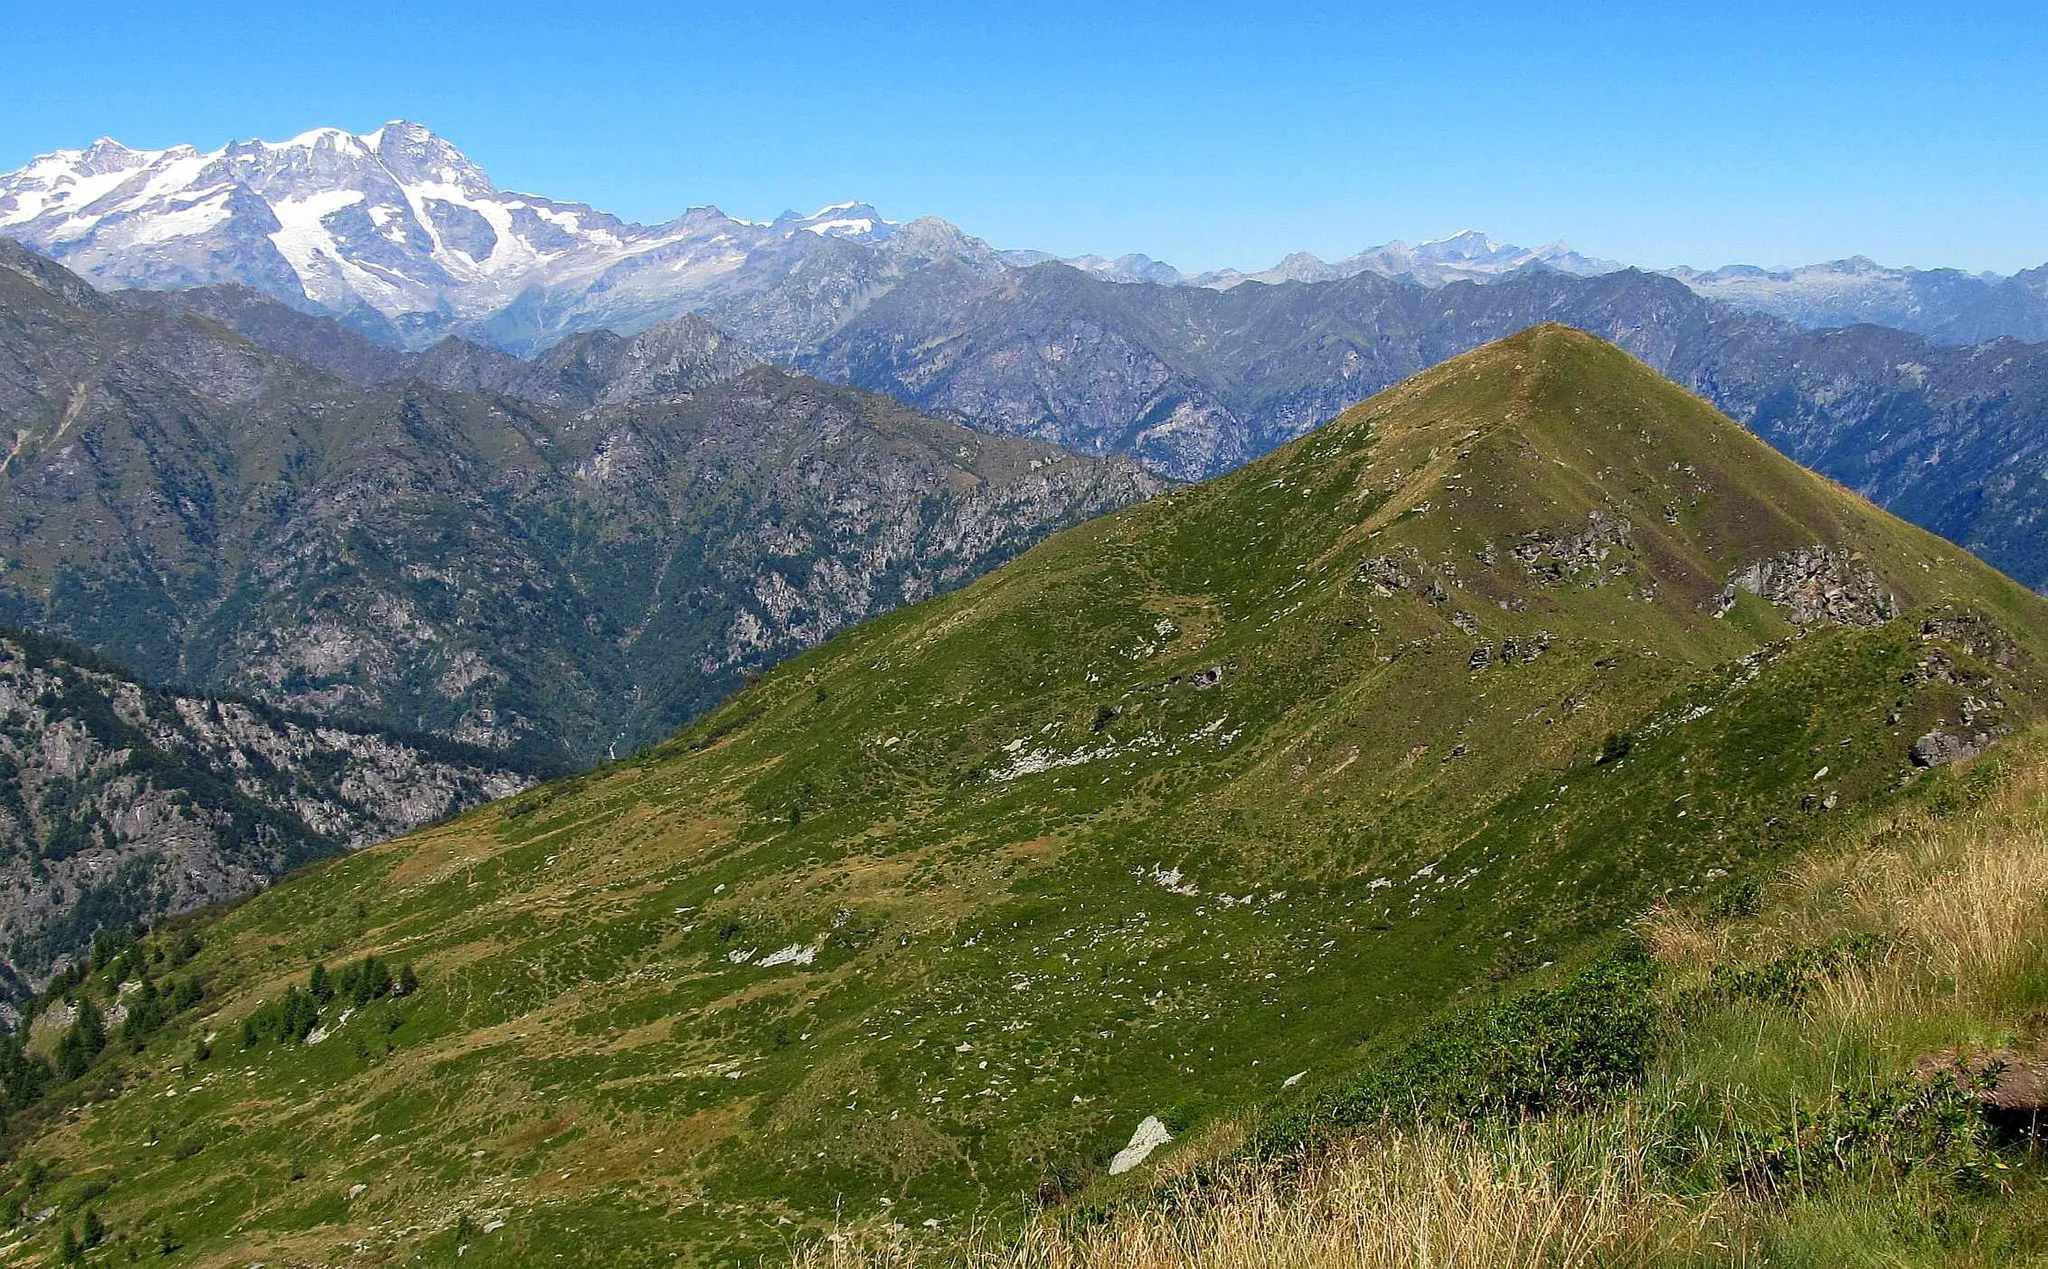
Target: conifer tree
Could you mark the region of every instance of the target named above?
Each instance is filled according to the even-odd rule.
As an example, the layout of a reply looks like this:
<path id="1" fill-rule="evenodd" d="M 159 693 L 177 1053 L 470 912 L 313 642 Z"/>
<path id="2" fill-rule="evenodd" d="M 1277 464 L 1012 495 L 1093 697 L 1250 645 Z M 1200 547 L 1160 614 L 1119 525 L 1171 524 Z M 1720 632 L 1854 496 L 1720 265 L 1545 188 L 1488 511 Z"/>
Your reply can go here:
<path id="1" fill-rule="evenodd" d="M 69 1080 L 82 1076 L 105 1046 L 107 1037 L 102 1015 L 90 998 L 81 992 L 76 1019 L 60 1040 L 56 1052 L 57 1073 L 60 1079 Z"/>

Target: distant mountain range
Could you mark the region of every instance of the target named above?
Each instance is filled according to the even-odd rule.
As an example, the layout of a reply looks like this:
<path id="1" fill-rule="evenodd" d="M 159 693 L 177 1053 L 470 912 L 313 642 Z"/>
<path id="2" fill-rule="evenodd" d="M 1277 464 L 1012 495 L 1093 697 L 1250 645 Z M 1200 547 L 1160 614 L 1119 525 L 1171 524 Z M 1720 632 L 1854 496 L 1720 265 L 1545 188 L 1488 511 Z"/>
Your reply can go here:
<path id="1" fill-rule="evenodd" d="M 2011 338 L 2029 341 L 2048 341 L 2048 265 L 2011 275 L 1970 274 L 1952 269 L 1917 270 L 1885 267 L 1861 256 L 1848 259 L 1779 272 L 1739 265 L 1707 271 L 1680 269 L 1670 273 L 1700 294 L 1745 309 L 1781 317 L 1807 330 L 1872 323 L 1923 334 L 1950 345 Z"/>
<path id="2" fill-rule="evenodd" d="M 1057 261 L 1107 281 L 1228 289 L 1246 283 L 1328 282 L 1368 273 L 1434 287 L 1545 270 L 1590 277 L 1625 267 L 1557 244 L 1531 249 L 1500 243 L 1472 229 L 1412 247 L 1397 240 L 1331 263 L 1301 251 L 1264 270 L 1188 273 L 1144 255 L 1059 257 L 1037 250 L 997 250 L 937 217 L 897 224 L 857 201 L 753 222 L 700 206 L 656 226 L 636 225 L 585 205 L 501 190 L 454 146 L 420 125 L 397 120 L 370 134 L 320 128 L 285 142 L 239 141 L 214 150 L 134 150 L 109 139 L 45 155 L 0 180 L 0 230 L 104 286 L 162 288 L 238 282 L 310 311 L 335 315 L 383 342 L 418 349 L 450 333 L 528 354 L 574 332 L 607 329 L 625 333 L 694 309 L 771 354 L 815 342 L 907 273 L 942 259 L 989 276 Z M 1859 258 L 1777 272 L 1746 266 L 1669 272 L 1701 294 L 1812 329 L 1874 322 L 1956 343 L 2048 338 L 2048 266 L 2009 277 L 1883 267 Z"/>
<path id="3" fill-rule="evenodd" d="M 1440 286 L 1457 281 L 1485 281 L 1522 270 L 1546 268 L 1586 277 L 1626 267 L 1618 262 L 1585 257 L 1562 242 L 1534 249 L 1502 244 L 1477 230 L 1465 230 L 1451 236 L 1414 245 L 1395 241 L 1365 250 L 1340 261 L 1327 262 L 1308 252 L 1294 252 L 1271 268 L 1249 273 L 1232 269 L 1189 274 L 1143 255 L 1131 254 L 1110 261 L 1097 256 L 1070 257 L 1060 261 L 1087 273 L 1111 281 L 1197 286 L 1222 290 L 1248 282 L 1274 283 L 1332 281 L 1364 273 Z M 1046 252 L 1010 251 L 1002 253 L 1009 262 L 1029 266 L 1055 259 Z"/>
<path id="4" fill-rule="evenodd" d="M 758 358 L 890 397 L 959 424 L 1099 455 L 1126 454 L 1170 478 L 1202 478 L 1241 464 L 1415 371 L 1540 321 L 1562 321 L 1614 340 L 1809 464 L 1978 553 L 2032 586 L 2048 586 L 2048 546 L 2031 527 L 2048 508 L 2048 351 L 2014 337 L 2048 333 L 2043 270 L 2004 279 L 1886 269 L 1859 260 L 1774 274 L 1748 268 L 1652 275 L 1554 246 L 1527 251 L 1470 231 L 1413 247 L 1394 242 L 1332 264 L 1300 254 L 1267 271 L 1189 276 L 1145 256 L 1063 262 L 1032 251 L 999 251 L 936 218 L 895 224 L 858 202 L 753 223 L 701 207 L 661 226 L 635 226 L 582 206 L 502 191 L 452 146 L 415 124 L 394 123 L 364 136 L 323 129 L 282 144 L 238 143 L 214 152 L 129 150 L 111 142 L 48 156 L 0 182 L 0 228 L 113 287 L 197 288 L 172 301 L 133 292 L 135 305 L 192 305 L 261 345 L 361 385 L 408 381 L 575 411 L 617 405 L 662 382 L 686 390 Z M 632 343 L 658 326 L 660 350 Z M 327 314 L 370 340 L 345 338 Z"/>
<path id="5" fill-rule="evenodd" d="M 666 734 L 765 665 L 856 621 L 968 579 L 1060 527 L 1149 495 L 1162 483 L 1125 459 L 1090 459 L 924 417 L 886 398 L 762 365 L 700 319 L 685 318 L 626 336 L 576 335 L 533 362 L 451 340 L 417 356 L 379 347 L 328 319 L 304 316 L 248 289 L 100 293 L 52 262 L 0 240 L 0 421 L 9 450 L 0 466 L 0 620 L 74 639 L 133 667 L 145 680 L 231 691 L 313 713 L 359 717 L 556 765 L 587 765 Z"/>

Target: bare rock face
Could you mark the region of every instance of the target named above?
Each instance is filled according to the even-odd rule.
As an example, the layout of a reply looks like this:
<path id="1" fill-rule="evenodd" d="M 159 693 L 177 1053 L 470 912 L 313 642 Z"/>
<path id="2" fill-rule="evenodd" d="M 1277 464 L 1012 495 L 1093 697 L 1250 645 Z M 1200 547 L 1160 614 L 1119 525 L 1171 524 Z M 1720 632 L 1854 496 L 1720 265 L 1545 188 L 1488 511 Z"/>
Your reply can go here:
<path id="1" fill-rule="evenodd" d="M 1128 1144 L 1114 1158 L 1109 1167 L 1109 1174 L 1116 1175 L 1132 1170 L 1147 1160 L 1159 1147 L 1171 1143 L 1172 1135 L 1156 1116 L 1147 1116 L 1138 1126 Z"/>
<path id="2" fill-rule="evenodd" d="M 1876 625 L 1891 620 L 1898 612 L 1896 601 L 1865 562 L 1850 550 L 1815 546 L 1783 552 L 1737 571 L 1730 579 L 1731 585 L 1755 594 L 1783 610 L 1794 624 Z"/>
<path id="3" fill-rule="evenodd" d="M 1917 738 L 1909 748 L 1909 757 L 1914 767 L 1927 768 L 1945 765 L 1974 756 L 1990 744 L 1993 737 L 1981 733 L 1968 738 L 1951 734 L 1937 728 Z"/>
<path id="4" fill-rule="evenodd" d="M 97 932 L 243 896 L 305 862 L 379 841 L 528 786 L 533 778 L 483 753 L 288 715 L 243 702 L 155 691 L 66 646 L 24 635 L 0 633 L 0 1000 L 19 997 L 89 947 Z"/>

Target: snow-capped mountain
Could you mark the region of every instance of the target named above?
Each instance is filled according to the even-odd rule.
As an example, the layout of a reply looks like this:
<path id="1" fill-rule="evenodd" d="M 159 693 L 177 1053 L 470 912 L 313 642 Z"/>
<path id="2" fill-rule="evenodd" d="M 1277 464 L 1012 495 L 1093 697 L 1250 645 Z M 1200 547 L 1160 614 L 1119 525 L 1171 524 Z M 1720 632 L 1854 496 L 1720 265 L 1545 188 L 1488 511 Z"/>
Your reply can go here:
<path id="1" fill-rule="evenodd" d="M 487 323 L 523 296 L 586 291 L 606 281 L 630 281 L 631 263 L 655 264 L 666 299 L 685 297 L 734 272 L 761 248 L 842 240 L 879 245 L 897 228 L 865 204 L 841 203 L 806 216 L 791 212 L 765 224 L 736 219 L 706 206 L 654 227 L 633 224 L 583 205 L 497 189 L 482 169 L 427 128 L 398 120 L 368 135 L 322 128 L 281 143 L 236 142 L 205 154 L 187 145 L 156 151 L 131 149 L 111 140 L 43 156 L 0 180 L 0 230 L 105 286 L 169 288 L 220 282 L 242 282 L 305 307 L 340 314 L 414 344 Z"/>
<path id="2" fill-rule="evenodd" d="M 1773 314 L 1810 329 L 1873 323 L 1926 334 L 1948 343 L 1968 343 L 2006 336 L 2032 341 L 2048 340 L 2048 265 L 2009 276 L 1967 273 L 1952 269 L 1925 270 L 1884 266 L 1862 255 L 1841 260 L 1777 271 L 1739 264 L 1706 271 L 1683 268 L 1668 271 L 1698 293 L 1742 309 Z"/>
<path id="3" fill-rule="evenodd" d="M 1140 253 L 1130 253 L 1111 259 L 1092 254 L 1062 258 L 1044 251 L 1018 249 L 1000 252 L 1001 258 L 1010 265 L 1023 268 L 1056 261 L 1100 279 L 1122 283 L 1151 283 L 1163 285 L 1185 285 L 1189 278 L 1173 266 Z"/>
<path id="4" fill-rule="evenodd" d="M 1194 284 L 1222 290 L 1246 282 L 1331 281 L 1366 273 L 1409 279 L 1431 287 L 1458 281 L 1483 281 L 1538 266 L 1587 277 L 1624 268 L 1617 262 L 1583 256 L 1562 242 L 1532 249 L 1501 243 L 1478 231 L 1470 230 L 1412 246 L 1398 240 L 1367 249 L 1341 261 L 1326 262 L 1306 251 L 1291 254 L 1274 267 L 1250 274 L 1228 269 L 1187 279 Z"/>
<path id="5" fill-rule="evenodd" d="M 1327 262 L 1309 252 L 1292 253 L 1270 268 L 1250 273 L 1232 268 L 1191 275 L 1143 254 L 1133 253 L 1110 259 L 1094 255 L 1059 257 L 1041 251 L 1013 250 L 1000 253 L 1005 262 L 1022 268 L 1056 259 L 1093 276 L 1116 282 L 1200 286 L 1222 291 L 1248 281 L 1267 283 L 1336 281 L 1363 273 L 1410 280 L 1434 287 L 1461 280 L 1484 281 L 1536 266 L 1584 276 L 1616 271 L 1626 266 L 1616 262 L 1584 256 L 1561 242 L 1533 249 L 1503 244 L 1476 230 L 1465 230 L 1451 236 L 1411 246 L 1398 240 L 1366 249 L 1341 261 Z"/>
<path id="6" fill-rule="evenodd" d="M 1471 230 L 1416 245 L 1392 241 L 1334 262 L 1300 251 L 1263 270 L 1190 274 L 1146 255 L 1058 257 L 1038 250 L 998 251 L 937 217 L 896 224 L 865 203 L 849 202 L 753 222 L 701 206 L 659 225 L 634 224 L 586 205 L 502 190 L 456 147 L 420 125 L 399 121 L 365 135 L 324 127 L 284 142 L 240 141 L 206 153 L 189 146 L 137 151 L 110 140 L 42 156 L 0 180 L 0 231 L 106 287 L 168 289 L 241 282 L 308 311 L 334 315 L 383 342 L 417 349 L 453 333 L 527 355 L 574 333 L 608 328 L 625 335 L 692 311 L 702 313 L 764 355 L 787 358 L 812 349 L 900 283 L 936 264 L 986 278 L 1057 261 L 1105 282 L 1230 289 L 1243 283 L 1330 282 L 1368 273 L 1434 286 L 1549 270 L 1588 277 L 1624 267 L 1559 244 L 1524 249 Z M 1746 266 L 1669 272 L 1699 294 L 1815 328 L 1873 321 L 1960 343 L 2005 336 L 2048 340 L 2048 267 L 2007 277 L 1885 267 L 1860 257 L 1780 272 Z M 951 294 L 941 278 L 925 289 Z"/>

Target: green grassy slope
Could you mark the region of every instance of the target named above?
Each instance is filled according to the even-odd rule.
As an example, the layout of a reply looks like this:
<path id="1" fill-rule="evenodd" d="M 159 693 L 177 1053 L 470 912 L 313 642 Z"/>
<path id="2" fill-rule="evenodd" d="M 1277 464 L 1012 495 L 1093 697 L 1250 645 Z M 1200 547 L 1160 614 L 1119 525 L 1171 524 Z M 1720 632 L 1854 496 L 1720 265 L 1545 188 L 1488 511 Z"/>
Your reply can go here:
<path id="1" fill-rule="evenodd" d="M 1777 1269 L 2011 1269 L 2048 1264 L 2048 1176 L 2040 1146 L 2048 1008 L 2048 729 L 2037 724 L 1980 759 L 1921 780 L 1874 813 L 1841 817 L 1796 859 L 1695 901 L 1657 906 L 1592 962 L 1535 975 L 1385 1046 L 1362 1068 L 1292 1090 L 1254 1115 L 1222 1120 L 1176 1148 L 1171 1164 L 1091 1188 L 1087 1200 L 964 1241 L 874 1229 L 850 1240 L 813 1242 L 791 1263 L 806 1269 L 909 1269 L 938 1264 L 986 1269 L 1270 1269 L 1410 1269 L 1418 1264 L 1563 1269 L 1771 1266 Z"/>
<path id="2" fill-rule="evenodd" d="M 173 1224 L 184 1254 L 205 1262 L 340 1260 L 350 1246 L 488 1264 L 600 1258 L 626 1265 L 766 1251 L 835 1221 L 948 1227 L 1082 1189 L 1148 1113 L 1179 1129 L 1367 1059 L 1385 1038 L 1491 983 L 1576 954 L 1644 906 L 1786 851 L 1911 782 L 1908 745 L 1931 728 L 1988 736 L 2041 714 L 2042 602 L 1953 549 L 1797 467 L 1615 348 L 1561 327 L 1540 327 L 1427 372 L 1249 468 L 1062 533 L 968 589 L 858 627 L 785 666 L 658 750 L 312 871 L 198 928 L 206 1003 L 89 1077 L 121 1092 L 67 1117 L 63 1089 L 11 1121 L 13 1155 L 51 1165 L 50 1205 L 92 1201 L 119 1238 Z M 418 965 L 422 990 L 324 1023 L 320 1044 L 240 1043 L 241 1019 L 307 974 L 369 953 Z M 1773 565 L 1760 589 L 1851 620 L 1801 624 L 1730 576 L 1816 546 L 1836 551 L 1804 582 Z"/>

